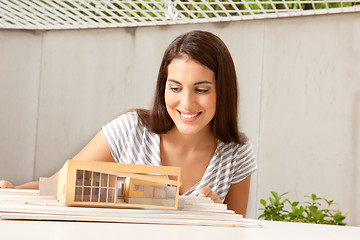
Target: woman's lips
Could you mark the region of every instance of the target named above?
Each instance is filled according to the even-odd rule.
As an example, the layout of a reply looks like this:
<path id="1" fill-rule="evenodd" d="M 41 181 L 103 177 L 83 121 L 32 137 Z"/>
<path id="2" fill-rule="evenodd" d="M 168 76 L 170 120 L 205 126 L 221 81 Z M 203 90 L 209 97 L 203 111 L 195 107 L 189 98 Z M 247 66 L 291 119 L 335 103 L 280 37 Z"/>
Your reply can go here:
<path id="1" fill-rule="evenodd" d="M 202 112 L 192 113 L 184 113 L 178 110 L 177 110 L 181 119 L 184 121 L 189 122 L 195 121 L 200 116 Z"/>

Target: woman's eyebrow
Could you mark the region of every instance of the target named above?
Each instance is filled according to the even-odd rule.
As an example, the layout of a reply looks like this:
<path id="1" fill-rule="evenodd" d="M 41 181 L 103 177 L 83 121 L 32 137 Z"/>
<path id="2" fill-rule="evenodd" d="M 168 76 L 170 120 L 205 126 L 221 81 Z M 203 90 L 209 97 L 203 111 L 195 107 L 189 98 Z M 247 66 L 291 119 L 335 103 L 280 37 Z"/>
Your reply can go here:
<path id="1" fill-rule="evenodd" d="M 176 84 L 183 85 L 181 83 L 177 81 L 172 79 L 169 79 L 166 81 L 176 83 Z"/>
<path id="2" fill-rule="evenodd" d="M 209 81 L 200 81 L 193 84 L 196 85 L 207 84 L 211 84 L 212 86 L 213 83 Z"/>
<path id="3" fill-rule="evenodd" d="M 212 85 L 213 83 L 209 81 L 200 81 L 193 84 L 195 85 L 208 84 Z M 167 81 L 170 82 L 180 85 L 182 85 L 180 82 L 172 79 L 168 79 Z"/>

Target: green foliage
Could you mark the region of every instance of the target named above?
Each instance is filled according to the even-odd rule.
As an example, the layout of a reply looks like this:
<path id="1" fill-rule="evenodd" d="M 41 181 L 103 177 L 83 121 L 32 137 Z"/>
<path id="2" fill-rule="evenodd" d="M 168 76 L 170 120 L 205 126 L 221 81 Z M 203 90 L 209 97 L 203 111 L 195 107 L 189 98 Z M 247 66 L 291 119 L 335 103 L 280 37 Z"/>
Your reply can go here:
<path id="1" fill-rule="evenodd" d="M 70 0 L 54 1 L 42 0 L 38 1 L 34 0 L 28 0 L 37 5 L 37 1 L 51 8 L 58 6 L 62 9 L 67 6 L 66 10 L 53 9 L 55 11 L 47 10 L 51 13 L 66 11 L 69 15 L 75 16 L 71 19 L 78 22 L 77 18 L 90 17 L 94 22 L 98 22 L 97 18 L 100 17 L 102 21 L 109 22 L 108 18 L 119 23 L 118 17 L 127 22 L 132 21 L 138 22 L 140 17 L 145 21 L 151 21 L 155 18 L 163 18 L 173 11 L 176 11 L 187 18 L 202 18 L 232 15 L 230 16 L 238 16 L 240 11 L 242 15 L 273 13 L 277 11 L 292 10 L 300 9 L 307 10 L 331 8 L 349 7 L 359 3 L 347 2 L 346 3 L 336 2 L 329 3 L 322 1 L 313 4 L 308 2 L 308 0 L 300 0 L 300 3 L 292 0 L 275 1 L 271 3 L 267 0 L 233 0 L 230 2 L 227 0 L 194 0 L 197 4 L 195 5 L 186 0 L 174 1 L 165 2 L 161 0 L 144 0 L 140 2 L 136 0 L 112 1 L 107 2 L 100 0 Z M 82 10 L 78 14 L 76 10 L 80 7 Z M 219 1 L 224 4 L 218 4 Z"/>
<path id="2" fill-rule="evenodd" d="M 334 205 L 334 201 L 323 198 L 317 197 L 317 195 L 313 194 L 310 196 L 306 196 L 310 201 L 304 203 L 304 205 L 299 205 L 299 201 L 291 202 L 288 198 L 283 198 L 288 192 L 284 193 L 280 195 L 277 192 L 271 191 L 271 195 L 269 198 L 269 204 L 263 199 L 260 200 L 260 203 L 265 207 L 258 209 L 264 211 L 257 219 L 261 219 L 277 221 L 295 222 L 314 223 L 319 224 L 342 225 L 347 225 L 343 222 L 347 213 L 344 216 L 340 210 L 331 210 L 330 206 Z M 326 207 L 321 209 L 321 205 L 326 203 Z"/>

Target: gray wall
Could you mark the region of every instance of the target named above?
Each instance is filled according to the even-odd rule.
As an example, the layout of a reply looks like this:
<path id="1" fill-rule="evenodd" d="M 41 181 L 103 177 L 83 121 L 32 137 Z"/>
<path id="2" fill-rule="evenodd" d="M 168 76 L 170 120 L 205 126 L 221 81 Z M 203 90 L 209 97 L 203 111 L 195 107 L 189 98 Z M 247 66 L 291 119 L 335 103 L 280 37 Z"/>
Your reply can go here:
<path id="1" fill-rule="evenodd" d="M 347 212 L 347 224 L 360 226 L 360 167 L 359 163 L 360 133 L 360 13 L 347 14 L 246 21 L 226 23 L 88 30 L 42 31 L 0 30 L 0 98 L 2 134 L 0 140 L 0 177 L 18 184 L 52 174 L 59 169 L 66 160 L 72 158 L 92 137 L 106 123 L 123 111 L 137 107 L 150 108 L 158 69 L 163 52 L 174 37 L 192 29 L 209 30 L 220 36 L 232 52 L 238 73 L 240 90 L 240 125 L 250 138 L 255 148 L 259 167 L 253 177 L 248 217 L 257 217 L 260 198 L 267 198 L 271 189 L 280 192 L 290 191 L 288 197 L 292 200 L 306 201 L 302 196 L 314 193 L 335 200 L 342 211 Z"/>

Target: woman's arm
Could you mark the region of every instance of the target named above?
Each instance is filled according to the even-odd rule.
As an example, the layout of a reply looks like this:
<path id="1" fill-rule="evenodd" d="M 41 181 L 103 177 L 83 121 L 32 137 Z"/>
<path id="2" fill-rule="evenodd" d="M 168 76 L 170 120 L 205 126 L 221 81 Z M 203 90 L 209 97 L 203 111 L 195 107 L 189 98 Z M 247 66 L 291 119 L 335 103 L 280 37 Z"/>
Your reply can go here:
<path id="1" fill-rule="evenodd" d="M 99 131 L 97 135 L 74 157 L 73 160 L 90 161 L 110 162 L 114 162 L 112 155 L 106 140 L 103 130 Z"/>
<path id="2" fill-rule="evenodd" d="M 104 134 L 102 129 L 72 160 L 91 161 L 114 162 L 111 152 L 109 148 Z M 11 183 L 2 179 L 0 182 L 0 188 L 5 188 L 28 189 L 39 189 L 39 182 L 37 181 L 30 182 L 17 186 L 15 186 Z M 57 172 L 50 177 L 57 178 L 59 172 Z"/>
<path id="3" fill-rule="evenodd" d="M 251 176 L 248 176 L 248 177 L 241 181 L 241 182 L 231 185 L 231 186 L 225 199 L 224 203 L 227 204 L 228 209 L 234 210 L 237 214 L 242 214 L 245 218 L 246 214 L 248 201 L 250 188 L 250 184 Z"/>

